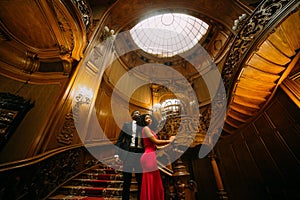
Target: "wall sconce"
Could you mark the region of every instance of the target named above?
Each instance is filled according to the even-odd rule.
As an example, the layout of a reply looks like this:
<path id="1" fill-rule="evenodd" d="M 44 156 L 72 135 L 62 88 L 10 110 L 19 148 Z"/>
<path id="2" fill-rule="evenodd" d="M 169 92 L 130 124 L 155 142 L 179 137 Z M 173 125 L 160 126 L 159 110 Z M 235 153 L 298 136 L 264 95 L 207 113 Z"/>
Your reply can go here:
<path id="1" fill-rule="evenodd" d="M 109 37 L 114 35 L 114 30 L 112 29 L 110 30 L 107 25 L 106 27 L 105 25 L 101 38 L 103 41 L 107 39 Z"/>
<path id="2" fill-rule="evenodd" d="M 85 87 L 81 87 L 76 91 L 78 91 L 76 95 L 75 96 L 75 101 L 78 106 L 85 104 L 90 104 L 91 102 L 91 100 L 93 96 L 93 92 L 89 88 Z"/>
<path id="3" fill-rule="evenodd" d="M 75 96 L 76 103 L 80 104 L 78 105 L 86 104 L 90 104 L 91 100 L 89 97 L 85 96 L 82 94 L 77 94 L 79 95 Z"/>
<path id="4" fill-rule="evenodd" d="M 244 23 L 247 16 L 246 14 L 242 14 L 238 19 L 234 20 L 234 24 L 232 28 L 233 31 L 237 31 Z"/>

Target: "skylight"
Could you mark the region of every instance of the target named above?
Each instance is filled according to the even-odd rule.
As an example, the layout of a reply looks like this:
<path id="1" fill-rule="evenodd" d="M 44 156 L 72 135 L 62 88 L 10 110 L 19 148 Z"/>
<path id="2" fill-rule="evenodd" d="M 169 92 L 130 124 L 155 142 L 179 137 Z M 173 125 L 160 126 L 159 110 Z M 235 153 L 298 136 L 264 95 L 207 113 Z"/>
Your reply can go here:
<path id="1" fill-rule="evenodd" d="M 180 53 L 182 53 L 194 47 L 199 41 L 202 37 L 206 33 L 209 26 L 206 23 L 199 19 L 189 15 L 177 13 L 165 13 L 167 14 L 162 14 L 151 17 L 144 20 L 139 23 L 130 30 L 131 35 L 135 43 L 143 50 L 148 53 L 153 54 L 159 57 L 171 57 Z"/>

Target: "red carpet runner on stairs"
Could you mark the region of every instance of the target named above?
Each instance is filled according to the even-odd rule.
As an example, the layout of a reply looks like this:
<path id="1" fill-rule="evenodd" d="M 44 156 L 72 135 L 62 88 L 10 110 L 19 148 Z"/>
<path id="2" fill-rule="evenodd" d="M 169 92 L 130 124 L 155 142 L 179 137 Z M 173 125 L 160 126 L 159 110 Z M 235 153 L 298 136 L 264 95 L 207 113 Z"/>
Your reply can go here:
<path id="1" fill-rule="evenodd" d="M 76 177 L 66 183 L 54 192 L 47 200 L 121 200 L 122 186 L 123 180 L 122 172 L 113 168 L 107 166 L 100 164 L 82 173 Z M 133 176 L 131 191 L 131 198 L 132 200 L 136 199 L 137 189 L 137 185 L 134 177 Z"/>

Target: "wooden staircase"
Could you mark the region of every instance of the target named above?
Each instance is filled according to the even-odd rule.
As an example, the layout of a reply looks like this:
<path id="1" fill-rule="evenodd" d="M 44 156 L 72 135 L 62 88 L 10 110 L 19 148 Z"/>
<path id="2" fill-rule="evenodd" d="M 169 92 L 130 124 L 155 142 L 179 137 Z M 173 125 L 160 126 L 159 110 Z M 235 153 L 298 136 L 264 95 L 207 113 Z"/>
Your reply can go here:
<path id="1" fill-rule="evenodd" d="M 99 164 L 83 172 L 77 176 L 67 182 L 55 191 L 47 200 L 121 200 L 121 196 L 123 188 L 123 177 L 122 172 L 120 169 L 121 165 L 119 166 L 110 167 L 103 164 Z M 131 195 L 130 199 L 137 199 L 137 183 L 133 174 L 131 189 Z"/>

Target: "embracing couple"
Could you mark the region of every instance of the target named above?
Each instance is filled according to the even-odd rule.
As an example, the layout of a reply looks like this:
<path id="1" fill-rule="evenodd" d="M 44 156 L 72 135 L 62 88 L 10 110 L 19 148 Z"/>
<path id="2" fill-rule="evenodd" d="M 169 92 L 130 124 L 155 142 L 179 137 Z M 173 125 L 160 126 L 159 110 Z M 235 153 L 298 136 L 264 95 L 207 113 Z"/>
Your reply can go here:
<path id="1" fill-rule="evenodd" d="M 116 160 L 121 160 L 123 163 L 123 183 L 122 200 L 129 200 L 132 175 L 135 172 L 135 177 L 138 184 L 138 200 L 164 200 L 164 189 L 160 173 L 158 169 L 156 157 L 156 149 L 169 144 L 174 140 L 174 135 L 168 140 L 160 140 L 155 132 L 158 124 L 156 119 L 149 114 L 140 114 L 139 110 L 134 110 L 131 114 L 132 122 L 125 122 L 120 133 L 116 146 L 115 156 Z"/>

